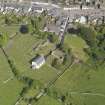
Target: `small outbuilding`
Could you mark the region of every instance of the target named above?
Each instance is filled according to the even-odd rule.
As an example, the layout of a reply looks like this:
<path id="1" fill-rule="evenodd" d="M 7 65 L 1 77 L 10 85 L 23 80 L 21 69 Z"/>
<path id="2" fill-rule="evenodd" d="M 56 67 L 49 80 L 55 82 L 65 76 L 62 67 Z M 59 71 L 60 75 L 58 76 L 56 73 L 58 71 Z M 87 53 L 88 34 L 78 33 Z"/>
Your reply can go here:
<path id="1" fill-rule="evenodd" d="M 32 65 L 32 69 L 38 69 L 43 65 L 45 64 L 45 60 L 44 56 L 40 56 L 36 57 L 34 60 L 33 58 Z"/>

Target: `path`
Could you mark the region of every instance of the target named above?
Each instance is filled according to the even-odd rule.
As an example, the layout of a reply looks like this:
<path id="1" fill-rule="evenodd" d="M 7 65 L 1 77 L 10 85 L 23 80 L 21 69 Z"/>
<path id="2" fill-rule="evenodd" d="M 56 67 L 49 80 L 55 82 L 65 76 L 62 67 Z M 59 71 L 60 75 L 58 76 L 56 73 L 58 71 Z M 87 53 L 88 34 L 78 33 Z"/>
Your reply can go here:
<path id="1" fill-rule="evenodd" d="M 105 99 L 105 94 L 99 93 L 90 93 L 82 92 L 84 93 L 80 92 L 70 92 L 71 96 L 73 94 L 84 95 L 97 96 L 104 97 Z"/>
<path id="2" fill-rule="evenodd" d="M 12 75 L 11 77 L 4 81 L 2 82 L 5 84 L 14 78 Z"/>

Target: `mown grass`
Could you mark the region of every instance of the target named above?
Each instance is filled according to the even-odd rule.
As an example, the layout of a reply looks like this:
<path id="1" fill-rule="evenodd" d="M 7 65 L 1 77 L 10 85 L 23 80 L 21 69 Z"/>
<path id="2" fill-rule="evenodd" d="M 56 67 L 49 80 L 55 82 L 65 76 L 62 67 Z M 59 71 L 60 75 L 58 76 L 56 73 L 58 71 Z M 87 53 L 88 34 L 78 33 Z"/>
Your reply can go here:
<path id="1" fill-rule="evenodd" d="M 0 105 L 10 105 L 15 104 L 15 103 L 17 100 L 19 96 L 19 94 L 23 86 L 22 84 L 15 79 L 12 73 L 9 65 L 2 51 L 0 49 L 0 60 L 1 58 L 0 63 Z"/>
<path id="2" fill-rule="evenodd" d="M 18 31 L 18 33 L 16 36 L 11 39 L 9 39 L 7 46 L 4 47 L 5 50 L 10 59 L 14 62 L 15 66 L 21 75 L 23 75 L 29 77 L 33 79 L 38 80 L 45 85 L 56 76 L 56 73 L 54 69 L 47 64 L 46 64 L 43 66 L 37 71 L 32 70 L 30 66 L 31 66 L 30 61 L 31 59 L 35 57 L 37 53 L 46 55 L 52 47 L 54 45 L 50 44 L 45 45 L 47 46 L 43 46 L 37 51 L 33 50 L 33 48 L 40 42 L 44 40 L 42 40 L 36 39 L 36 37 L 29 34 L 22 35 L 19 31 L 19 26 L 17 25 L 12 25 L 8 26 L 3 24 L 5 23 L 1 22 L 0 28 L 0 32 L 5 33 L 9 36 L 14 36 Z M 17 80 L 15 78 L 12 73 L 10 68 L 8 62 L 7 62 L 5 57 L 1 51 L 0 49 L 0 59 L 2 59 L 2 61 L 0 60 L 0 96 L 0 105 L 14 105 L 18 98 L 19 98 L 19 94 L 21 91 L 23 87 L 23 85 Z M 39 90 L 34 89 L 30 89 L 25 95 L 25 98 L 29 98 L 34 96 Z M 25 103 L 24 101 L 19 104 L 26 105 L 26 101 Z M 2 83 L 7 80 L 10 80 L 6 82 L 8 83 Z M 51 104 L 53 102 L 52 98 L 51 100 L 50 98 L 51 102 L 52 100 Z M 56 103 L 56 100 L 54 100 L 55 101 L 54 103 L 57 105 Z M 45 99 L 47 100 L 46 97 Z M 49 98 L 47 99 L 49 100 Z M 11 78 L 12 77 L 14 78 Z"/>
<path id="3" fill-rule="evenodd" d="M 33 36 L 29 35 L 19 35 L 15 37 L 12 41 L 10 45 L 11 46 L 7 46 L 6 50 L 8 54 L 15 63 L 17 68 L 20 72 L 23 72 L 27 70 L 30 70 L 30 65 L 29 61 L 31 60 L 33 56 L 30 55 L 30 50 L 32 49 L 33 45 L 37 44 L 36 43 L 36 40 Z"/>
<path id="4" fill-rule="evenodd" d="M 103 97 L 90 95 L 83 95 L 79 94 L 75 94 L 70 97 L 72 97 L 71 102 L 71 103 L 75 105 L 75 104 L 80 105 L 105 105 L 105 98 Z"/>
<path id="5" fill-rule="evenodd" d="M 87 47 L 87 45 L 84 40 L 79 37 L 75 35 L 73 35 L 67 34 L 65 37 L 65 42 L 64 42 L 67 46 L 68 44 L 68 48 L 69 46 L 72 50 L 73 55 L 80 59 L 84 61 L 86 61 L 88 57 L 84 51 L 82 50 Z"/>
<path id="6" fill-rule="evenodd" d="M 40 68 L 41 69 L 34 71 L 36 70 L 29 70 L 23 73 L 23 75 L 30 77 L 36 80 L 39 80 L 42 84 L 46 84 L 51 80 L 55 78 L 57 74 L 56 73 L 56 72 L 53 68 L 46 64 L 44 65 Z"/>
<path id="7" fill-rule="evenodd" d="M 38 101 L 39 102 L 33 105 L 62 105 L 60 102 L 48 96 L 44 96 Z"/>
<path id="8" fill-rule="evenodd" d="M 11 77 L 12 75 L 13 77 L 13 75 L 10 68 L 8 63 L 2 51 L 1 50 L 0 48 L 0 85 L 2 85 L 3 81 L 4 81 Z"/>
<path id="9" fill-rule="evenodd" d="M 36 71 L 31 69 L 31 65 L 30 60 L 36 56 L 36 52 L 38 54 L 45 54 L 49 53 L 49 50 L 43 50 L 48 47 L 49 48 L 48 46 L 43 48 L 43 46 L 40 50 L 39 48 L 38 51 L 32 49 L 38 44 L 39 39 L 38 41 L 35 37 L 36 36 L 26 35 L 18 35 L 13 39 L 12 40 L 12 41 L 10 45 L 8 43 L 8 45 L 5 49 L 9 56 L 14 62 L 16 66 L 16 67 L 19 71 L 21 75 L 27 76 L 34 79 L 39 80 L 41 80 L 39 81 L 43 83 L 47 82 L 55 76 L 56 74 L 55 70 L 52 69 L 54 68 L 52 68 L 47 64 L 46 64 L 38 70 Z M 51 46 L 53 45 L 48 45 Z"/>
<path id="10" fill-rule="evenodd" d="M 15 104 L 17 100 L 19 97 L 19 93 L 21 92 L 23 85 L 15 79 L 13 79 L 7 82 L 8 83 L 2 84 L 0 86 L 0 105 L 11 105 Z"/>
<path id="11" fill-rule="evenodd" d="M 15 35 L 17 31 L 18 33 L 19 29 L 19 25 L 7 25 L 4 24 L 0 25 L 0 31 L 1 33 L 5 33 L 10 37 Z"/>
<path id="12" fill-rule="evenodd" d="M 71 102 L 75 105 L 75 104 L 80 105 L 103 105 L 105 104 L 105 76 L 104 77 L 105 73 L 105 68 L 104 70 L 100 68 L 99 69 L 98 71 L 93 70 L 95 69 L 89 68 L 85 65 L 81 64 L 75 64 L 72 68 L 68 69 L 62 76 L 62 77 L 58 79 L 54 85 L 55 88 L 60 92 L 61 92 L 65 94 L 66 93 L 70 94 L 71 93 L 71 97 L 70 98 Z M 99 94 L 104 95 L 104 96 L 96 95 L 91 95 L 93 94 Z M 81 94 L 84 93 L 90 93 L 89 95 L 85 94 Z M 73 93 L 74 91 L 74 94 L 72 94 Z"/>

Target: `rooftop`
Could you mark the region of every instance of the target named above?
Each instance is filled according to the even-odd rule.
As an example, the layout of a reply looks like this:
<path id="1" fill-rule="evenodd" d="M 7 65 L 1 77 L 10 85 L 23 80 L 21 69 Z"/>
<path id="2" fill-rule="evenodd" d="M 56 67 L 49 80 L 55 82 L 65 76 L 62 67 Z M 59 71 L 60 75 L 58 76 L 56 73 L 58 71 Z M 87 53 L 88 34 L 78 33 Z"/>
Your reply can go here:
<path id="1" fill-rule="evenodd" d="M 40 65 L 40 62 L 41 64 L 44 60 L 45 62 L 45 60 L 44 56 L 39 56 L 35 58 L 32 62 L 34 62 L 38 65 Z"/>

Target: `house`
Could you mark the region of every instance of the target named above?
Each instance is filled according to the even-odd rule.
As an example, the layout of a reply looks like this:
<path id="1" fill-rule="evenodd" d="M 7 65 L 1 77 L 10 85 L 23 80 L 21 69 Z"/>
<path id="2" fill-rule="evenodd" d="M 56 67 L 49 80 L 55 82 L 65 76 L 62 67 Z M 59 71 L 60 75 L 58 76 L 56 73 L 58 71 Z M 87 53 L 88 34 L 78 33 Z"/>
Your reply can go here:
<path id="1" fill-rule="evenodd" d="M 45 65 L 45 60 L 44 56 L 39 56 L 35 58 L 32 62 L 32 69 L 39 69 L 44 63 Z"/>
<path id="2" fill-rule="evenodd" d="M 42 6 L 35 3 L 31 3 L 31 6 L 28 11 L 31 12 L 29 11 L 34 11 L 38 13 L 42 13 L 44 10 L 44 8 Z"/>
<path id="3" fill-rule="evenodd" d="M 81 17 L 75 20 L 75 22 L 81 23 L 82 24 L 86 24 L 87 20 L 85 16 L 81 16 Z"/>
<path id="4" fill-rule="evenodd" d="M 86 24 L 87 21 L 85 16 L 81 16 L 80 21 L 81 24 Z"/>
<path id="5" fill-rule="evenodd" d="M 91 1 L 90 0 L 86 0 L 86 3 L 90 3 Z"/>

